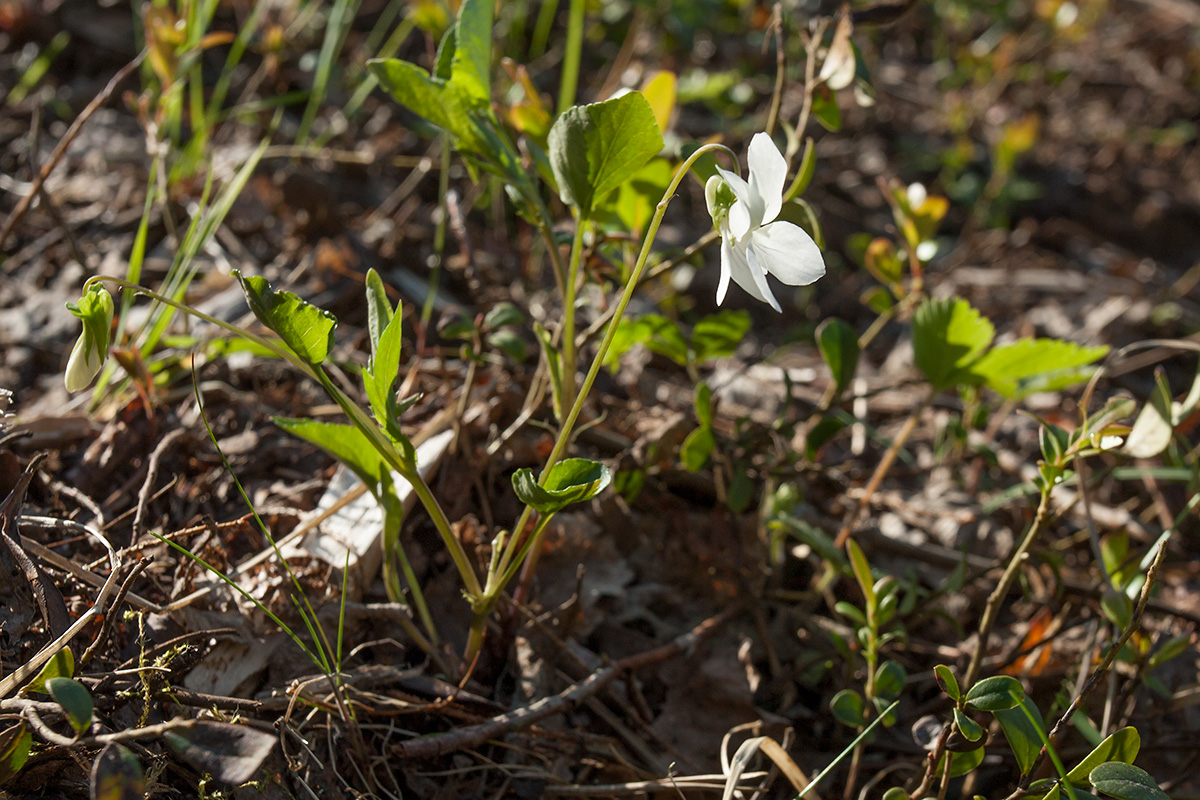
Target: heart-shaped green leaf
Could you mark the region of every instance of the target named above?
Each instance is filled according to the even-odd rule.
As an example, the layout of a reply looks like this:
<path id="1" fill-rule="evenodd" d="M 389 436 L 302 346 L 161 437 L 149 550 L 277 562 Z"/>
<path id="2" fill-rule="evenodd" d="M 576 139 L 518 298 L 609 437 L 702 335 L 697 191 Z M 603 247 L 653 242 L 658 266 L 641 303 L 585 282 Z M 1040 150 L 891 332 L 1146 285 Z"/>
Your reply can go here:
<path id="1" fill-rule="evenodd" d="M 569 505 L 591 499 L 605 489 L 611 481 L 611 473 L 606 465 L 583 458 L 575 458 L 562 461 L 552 467 L 543 485 L 539 486 L 533 470 L 526 468 L 515 472 L 512 479 L 515 492 L 520 500 L 544 515 L 552 514 Z"/>
<path id="2" fill-rule="evenodd" d="M 1023 688 L 1018 680 L 1010 676 L 993 676 L 977 682 L 966 694 L 965 701 L 968 706 L 985 711 L 993 711 L 1014 708 L 1024 696 Z"/>
<path id="3" fill-rule="evenodd" d="M 568 108 L 556 121 L 548 136 L 550 164 L 563 202 L 575 208 L 580 218 L 590 218 L 594 208 L 616 188 L 632 177 L 662 149 L 663 143 L 651 106 L 640 93 L 632 92 L 604 102 Z"/>
<path id="4" fill-rule="evenodd" d="M 290 292 L 274 290 L 265 278 L 258 276 L 243 276 L 235 270 L 233 274 L 239 279 L 250 308 L 260 322 L 277 334 L 290 349 L 303 361 L 312 365 L 321 364 L 326 358 L 333 345 L 333 333 L 337 319 L 330 313 L 311 304 Z"/>
<path id="5" fill-rule="evenodd" d="M 1133 765 L 1120 762 L 1107 762 L 1096 767 L 1089 775 L 1089 781 L 1097 790 L 1120 800 L 1169 800 L 1168 796 L 1159 787 L 1156 781 L 1145 771 Z"/>
<path id="6" fill-rule="evenodd" d="M 46 681 L 46 688 L 51 697 L 63 708 L 76 734 L 82 734 L 91 724 L 93 709 L 93 700 L 87 689 L 81 684 L 73 679 L 62 677 L 55 677 Z"/>

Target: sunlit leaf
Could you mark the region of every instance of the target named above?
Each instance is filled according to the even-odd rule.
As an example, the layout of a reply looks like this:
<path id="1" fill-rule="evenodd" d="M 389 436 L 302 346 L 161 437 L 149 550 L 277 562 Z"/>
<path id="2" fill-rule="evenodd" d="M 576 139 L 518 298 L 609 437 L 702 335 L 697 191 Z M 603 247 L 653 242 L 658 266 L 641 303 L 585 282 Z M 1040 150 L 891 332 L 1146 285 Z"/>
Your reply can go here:
<path id="1" fill-rule="evenodd" d="M 564 112 L 555 123 L 548 137 L 550 163 L 564 203 L 575 208 L 582 218 L 590 218 L 593 210 L 609 193 L 628 180 L 662 149 L 662 139 L 650 105 L 640 93 L 632 92 L 605 102 L 573 107 Z"/>
<path id="2" fill-rule="evenodd" d="M 512 479 L 514 489 L 519 499 L 542 514 L 552 514 L 569 505 L 591 499 L 605 489 L 611 481 L 611 473 L 605 465 L 584 458 L 565 459 L 553 466 L 543 486 L 539 486 L 534 471 L 528 468 L 517 470 Z"/>
<path id="3" fill-rule="evenodd" d="M 0 732 L 0 787 L 24 767 L 28 758 L 32 744 L 32 737 L 26 722 L 22 720 Z"/>
<path id="4" fill-rule="evenodd" d="M 1123 447 L 1124 452 L 1135 458 L 1152 458 L 1163 452 L 1169 444 L 1173 433 L 1172 420 L 1172 402 L 1170 390 L 1163 372 L 1160 368 L 1155 370 L 1155 387 L 1150 398 L 1136 419 Z"/>
<path id="5" fill-rule="evenodd" d="M 1047 391 L 1045 383 L 1029 381 L 1033 377 L 1070 371 L 1072 381 L 1086 380 L 1090 372 L 1076 369 L 1102 358 L 1108 351 L 1108 346 L 1086 347 L 1071 342 L 1045 338 L 1035 339 L 1026 338 L 1006 345 L 999 345 L 982 356 L 972 368 L 973 373 L 983 378 L 989 388 L 1007 398 L 1022 399 L 1030 394 L 1030 390 Z"/>
<path id="6" fill-rule="evenodd" d="M 236 269 L 233 273 L 240 282 L 250 308 L 260 322 L 276 333 L 301 360 L 313 365 L 321 364 L 326 358 L 333 345 L 333 334 L 337 319 L 329 312 L 312 305 L 291 292 L 274 290 L 265 278 L 258 276 L 242 276 Z"/>
<path id="7" fill-rule="evenodd" d="M 743 310 L 723 310 L 704 317 L 694 326 L 690 340 L 690 344 L 695 360 L 702 364 L 712 359 L 730 356 L 744 340 L 751 326 L 751 318 L 749 313 Z"/>
<path id="8" fill-rule="evenodd" d="M 928 300 L 919 307 L 913 318 L 913 341 L 915 362 L 935 389 L 946 389 L 958 382 L 977 382 L 970 370 L 975 361 L 986 351 L 994 336 L 994 326 L 963 298 L 947 298 L 938 300 Z"/>
<path id="9" fill-rule="evenodd" d="M 959 686 L 957 680 L 950 667 L 943 665 L 937 665 L 934 669 L 934 673 L 935 679 L 942 691 L 953 700 L 957 702 L 961 696 Z"/>
<path id="10" fill-rule="evenodd" d="M 35 678 L 22 689 L 23 693 L 35 692 L 44 694 L 49 692 L 46 688 L 46 680 L 57 677 L 74 677 L 74 659 L 73 654 L 69 646 L 64 646 L 49 659 Z"/>
<path id="11" fill-rule="evenodd" d="M 715 440 L 712 429 L 708 427 L 699 427 L 691 432 L 684 441 L 680 448 L 680 460 L 686 470 L 690 472 L 697 472 L 706 465 L 715 446 Z"/>
<path id="12" fill-rule="evenodd" d="M 1169 800 L 1168 796 L 1159 787 L 1156 781 L 1145 771 L 1131 764 L 1119 762 L 1108 762 L 1098 766 L 1089 773 L 1089 781 L 1097 790 L 1120 800 Z"/>

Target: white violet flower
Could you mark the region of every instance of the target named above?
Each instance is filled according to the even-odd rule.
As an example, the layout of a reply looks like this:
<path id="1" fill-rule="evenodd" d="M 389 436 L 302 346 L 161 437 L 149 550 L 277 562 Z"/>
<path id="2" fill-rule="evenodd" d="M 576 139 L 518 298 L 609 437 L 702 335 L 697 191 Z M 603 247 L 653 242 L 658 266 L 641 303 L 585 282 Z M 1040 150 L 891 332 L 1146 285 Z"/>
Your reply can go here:
<path id="1" fill-rule="evenodd" d="M 776 219 L 782 209 L 784 185 L 787 177 L 787 162 L 770 137 L 761 131 L 753 137 L 748 150 L 749 181 L 735 173 L 718 168 L 719 175 L 709 178 L 705 191 L 708 209 L 722 238 L 720 278 L 716 297 L 718 305 L 723 302 L 731 279 L 755 298 L 771 305 L 777 312 L 782 310 L 766 280 L 768 272 L 786 285 L 799 286 L 810 284 L 826 274 L 823 258 L 814 240 L 796 224 Z"/>
<path id="2" fill-rule="evenodd" d="M 94 285 L 75 303 L 67 303 L 68 310 L 82 321 L 83 329 L 70 354 L 64 377 L 67 391 L 74 392 L 86 388 L 100 371 L 108 355 L 110 329 L 114 313 L 114 303 L 108 291 L 98 285 Z"/>

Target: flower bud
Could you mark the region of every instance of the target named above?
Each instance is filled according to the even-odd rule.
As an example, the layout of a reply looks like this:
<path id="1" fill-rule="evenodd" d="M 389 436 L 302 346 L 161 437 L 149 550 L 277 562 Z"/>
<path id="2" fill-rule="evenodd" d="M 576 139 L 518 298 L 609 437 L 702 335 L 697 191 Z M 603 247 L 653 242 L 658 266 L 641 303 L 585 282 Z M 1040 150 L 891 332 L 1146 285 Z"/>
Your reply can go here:
<path id="1" fill-rule="evenodd" d="M 65 385 L 69 392 L 79 391 L 87 387 L 101 369 L 108 354 L 110 330 L 114 313 L 114 304 L 110 293 L 99 284 L 90 287 L 77 303 L 67 303 L 68 310 L 82 321 L 83 329 L 70 355 L 65 374 Z"/>

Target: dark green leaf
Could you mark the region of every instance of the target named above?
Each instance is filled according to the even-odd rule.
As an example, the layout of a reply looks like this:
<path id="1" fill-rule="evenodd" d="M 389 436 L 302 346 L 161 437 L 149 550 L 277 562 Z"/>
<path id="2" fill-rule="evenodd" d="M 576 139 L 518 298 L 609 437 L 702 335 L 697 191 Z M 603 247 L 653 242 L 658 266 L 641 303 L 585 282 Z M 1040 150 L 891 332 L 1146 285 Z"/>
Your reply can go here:
<path id="1" fill-rule="evenodd" d="M 875 679 L 875 688 L 876 696 L 883 699 L 889 703 L 900 695 L 903 690 L 907 680 L 907 673 L 904 667 L 896 661 L 887 660 L 877 668 Z"/>
<path id="2" fill-rule="evenodd" d="M 1148 661 L 1148 667 L 1153 668 L 1162 664 L 1180 655 L 1186 651 L 1190 645 L 1191 641 L 1191 634 L 1184 634 L 1173 638 L 1164 644 L 1152 655 Z"/>
<path id="3" fill-rule="evenodd" d="M 997 710 L 992 713 L 1000 723 L 1004 734 L 1015 757 L 1021 774 L 1025 775 L 1031 770 L 1039 755 L 1042 745 L 1041 738 L 1038 731 L 1023 710 L 1019 706 L 1014 708 Z M 1026 702 L 1026 706 L 1044 732 L 1044 722 L 1038 709 L 1032 703 Z"/>
<path id="4" fill-rule="evenodd" d="M 825 362 L 830 368 L 835 385 L 839 394 L 848 386 L 855 373 L 859 356 L 858 334 L 852 326 L 837 318 L 827 318 L 816 328 L 816 342 L 821 355 Z"/>
<path id="5" fill-rule="evenodd" d="M 261 323 L 276 333 L 301 360 L 312 365 L 322 364 L 333 346 L 333 333 L 337 320 L 331 313 L 310 304 L 290 292 L 273 290 L 265 278 L 257 276 L 244 277 L 235 270 L 233 274 L 239 279 L 251 310 Z"/>
<path id="6" fill-rule="evenodd" d="M 487 340 L 489 345 L 503 352 L 516 363 L 524 362 L 528 354 L 527 342 L 514 332 L 509 330 L 500 330 L 490 333 Z"/>
<path id="7" fill-rule="evenodd" d="M 744 464 L 735 464 L 734 470 L 726 496 L 726 507 L 735 514 L 743 513 L 749 506 L 752 499 L 754 485 Z"/>
<path id="8" fill-rule="evenodd" d="M 697 362 L 702 364 L 712 359 L 724 357 L 732 355 L 745 338 L 751 326 L 750 313 L 740 310 L 724 310 L 705 317 L 697 323 L 693 329 L 690 341 L 690 346 Z"/>
<path id="9" fill-rule="evenodd" d="M 977 682 L 966 694 L 965 701 L 968 706 L 981 710 L 990 711 L 1013 708 L 1024 696 L 1024 691 L 1020 683 L 1016 678 L 1009 676 L 993 676 Z"/>
<path id="10" fill-rule="evenodd" d="M 882 800 L 911 800 L 910 796 L 900 787 L 891 787 L 883 795 Z"/>
<path id="11" fill-rule="evenodd" d="M 146 787 L 141 762 L 130 749 L 114 741 L 103 748 L 93 763 L 90 779 L 91 800 L 144 800 Z"/>
<path id="12" fill-rule="evenodd" d="M 1089 773 L 1089 781 L 1097 790 L 1120 800 L 1169 800 L 1168 796 L 1159 787 L 1156 781 L 1145 771 L 1133 765 L 1119 762 L 1108 762 L 1098 766 Z"/>
<path id="13" fill-rule="evenodd" d="M 934 673 L 935 679 L 942 691 L 954 701 L 958 702 L 961 696 L 958 683 L 955 676 L 950 668 L 945 665 L 937 665 L 934 669 Z"/>
<path id="14" fill-rule="evenodd" d="M 539 486 L 535 475 L 531 469 L 522 469 L 514 473 L 512 480 L 515 491 L 519 499 L 542 514 L 552 514 L 569 505 L 591 499 L 605 489 L 611 481 L 611 473 L 605 465 L 586 459 L 577 458 L 565 460 L 553 466 L 543 486 Z"/>
<path id="15" fill-rule="evenodd" d="M 36 677 L 22 689 L 22 693 L 36 692 L 44 694 L 48 693 L 45 685 L 47 680 L 57 677 L 71 678 L 74 673 L 74 661 L 73 654 L 69 646 L 65 646 L 50 658 Z"/>
<path id="16" fill-rule="evenodd" d="M 593 210 L 609 193 L 631 178 L 662 149 L 663 142 L 651 106 L 639 92 L 630 93 L 601 103 L 568 108 L 553 125 L 548 137 L 549 159 L 563 202 L 576 209 L 581 218 L 590 218 Z"/>
<path id="17" fill-rule="evenodd" d="M 46 688 L 51 697 L 63 708 L 76 734 L 82 734 L 91 724 L 93 708 L 93 700 L 87 689 L 80 683 L 72 679 L 64 677 L 55 677 L 46 680 Z"/>
<path id="18" fill-rule="evenodd" d="M 702 427 L 712 428 L 712 389 L 704 382 L 702 381 L 697 384 L 695 394 L 694 402 L 696 417 Z"/>
<path id="19" fill-rule="evenodd" d="M 863 716 L 864 708 L 864 703 L 862 698 L 855 690 L 845 689 L 838 692 L 831 700 L 830 707 L 835 719 L 848 726 L 855 728 L 863 727 L 864 722 Z"/>
<path id="20" fill-rule="evenodd" d="M 947 757 L 951 758 L 949 772 L 951 778 L 963 776 L 972 771 L 981 764 L 985 754 L 985 748 L 980 747 L 964 752 L 947 752 L 940 761 L 937 770 L 939 775 L 944 771 Z"/>
<path id="21" fill-rule="evenodd" d="M 946 389 L 959 382 L 978 382 L 969 368 L 986 351 L 994 336 L 994 327 L 962 298 L 949 298 L 939 300 L 928 300 L 919 307 L 913 318 L 913 341 L 915 362 L 935 389 Z"/>
<path id="22" fill-rule="evenodd" d="M 525 320 L 525 316 L 514 304 L 507 302 L 500 302 L 491 308 L 484 317 L 483 325 L 485 330 L 494 331 L 506 326 L 512 326 L 521 325 Z"/>
<path id="23" fill-rule="evenodd" d="M 973 742 L 979 741 L 984 734 L 983 728 L 973 719 L 955 707 L 953 714 L 958 729 L 967 740 Z"/>
<path id="24" fill-rule="evenodd" d="M 831 132 L 839 132 L 842 123 L 840 110 L 835 94 L 829 90 L 827 86 L 819 86 L 813 95 L 812 114 L 822 126 Z"/>
<path id="25" fill-rule="evenodd" d="M 169 731 L 162 737 L 172 749 L 200 771 L 209 773 L 221 781 L 236 785 L 244 783 L 254 778 L 261 764 L 269 754 L 276 741 L 276 736 L 248 726 L 198 720 L 193 727 Z"/>
<path id="26" fill-rule="evenodd" d="M 838 433 L 846 427 L 846 423 L 838 417 L 825 417 L 809 430 L 805 439 L 805 456 L 811 461 L 816 460 L 820 450 L 827 443 Z"/>

